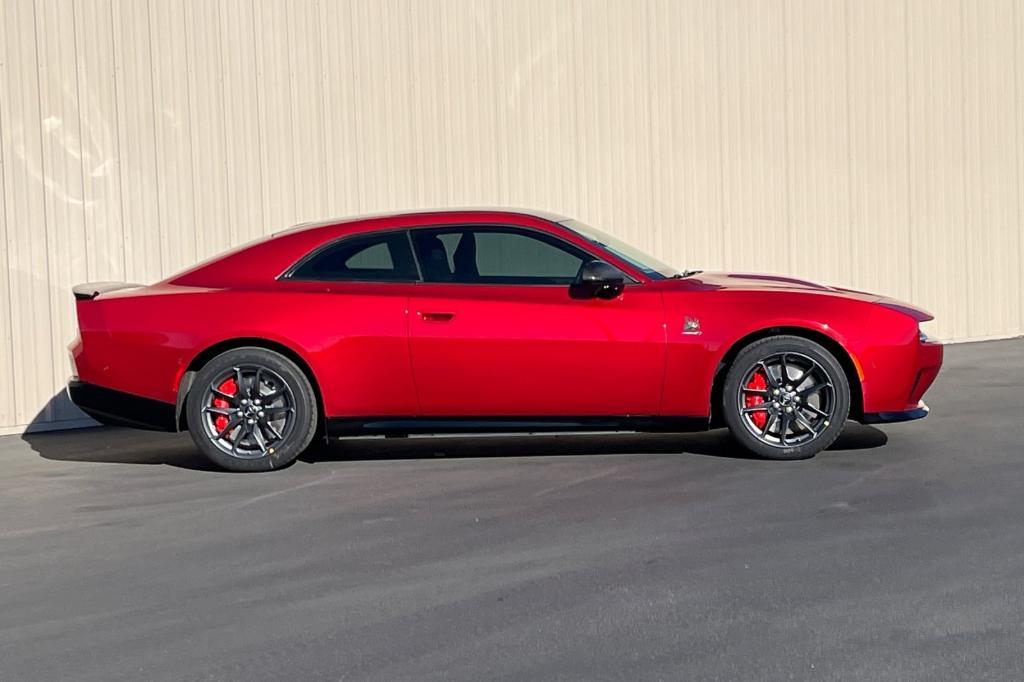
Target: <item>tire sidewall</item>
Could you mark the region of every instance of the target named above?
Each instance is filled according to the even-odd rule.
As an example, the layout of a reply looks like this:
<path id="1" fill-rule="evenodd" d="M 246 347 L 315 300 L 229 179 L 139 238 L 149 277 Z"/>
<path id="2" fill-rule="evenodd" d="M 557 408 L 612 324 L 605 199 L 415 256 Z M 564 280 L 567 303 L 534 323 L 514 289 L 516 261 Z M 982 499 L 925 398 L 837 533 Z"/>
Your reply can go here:
<path id="1" fill-rule="evenodd" d="M 186 415 L 189 431 L 196 445 L 205 456 L 222 468 L 233 471 L 268 471 L 281 468 L 293 462 L 309 445 L 316 431 L 318 416 L 316 396 L 305 373 L 293 362 L 283 355 L 267 349 L 255 347 L 244 347 L 227 351 L 213 358 L 198 371 L 192 384 L 186 402 Z M 285 440 L 277 445 L 273 453 L 257 459 L 245 459 L 234 457 L 220 450 L 209 438 L 203 424 L 204 399 L 207 387 L 219 375 L 237 365 L 259 365 L 280 374 L 291 389 L 295 404 L 294 427 Z"/>
<path id="2" fill-rule="evenodd" d="M 722 396 L 724 418 L 734 439 L 747 450 L 761 457 L 770 459 L 793 460 L 809 458 L 831 445 L 842 431 L 850 409 L 850 384 L 844 369 L 832 353 L 818 343 L 799 336 L 782 335 L 771 337 L 755 342 L 741 351 L 731 365 L 726 376 Z M 778 447 L 762 442 L 747 429 L 736 402 L 739 384 L 758 361 L 768 356 L 783 352 L 806 355 L 816 361 L 827 373 L 835 388 L 836 407 L 831 422 L 822 434 L 809 443 L 788 447 Z"/>

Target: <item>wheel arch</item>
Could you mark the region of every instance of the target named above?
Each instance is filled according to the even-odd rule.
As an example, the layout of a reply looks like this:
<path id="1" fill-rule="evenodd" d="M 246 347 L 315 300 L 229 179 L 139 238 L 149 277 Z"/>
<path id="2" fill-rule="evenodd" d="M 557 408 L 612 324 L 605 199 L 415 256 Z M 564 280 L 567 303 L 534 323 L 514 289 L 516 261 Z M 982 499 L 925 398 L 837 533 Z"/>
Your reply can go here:
<path id="1" fill-rule="evenodd" d="M 177 393 L 176 414 L 176 423 L 179 431 L 187 430 L 187 418 L 184 406 L 196 374 L 207 362 L 224 352 L 238 348 L 255 347 L 279 353 L 295 363 L 309 381 L 317 401 L 318 425 L 318 435 L 325 429 L 325 413 L 323 396 L 315 374 L 309 364 L 300 353 L 283 343 L 259 337 L 238 337 L 220 341 L 205 348 L 196 354 L 189 363 L 181 377 Z"/>
<path id="2" fill-rule="evenodd" d="M 802 337 L 821 345 L 834 355 L 842 367 L 850 385 L 851 401 L 849 418 L 856 420 L 863 417 L 863 394 L 859 371 L 853 357 L 841 343 L 832 337 L 820 331 L 804 327 L 792 326 L 773 326 L 749 333 L 733 343 L 722 357 L 716 369 L 712 385 L 710 411 L 712 427 L 723 426 L 725 422 L 722 413 L 722 397 L 725 380 L 729 368 L 738 354 L 749 345 L 764 338 L 783 335 Z"/>

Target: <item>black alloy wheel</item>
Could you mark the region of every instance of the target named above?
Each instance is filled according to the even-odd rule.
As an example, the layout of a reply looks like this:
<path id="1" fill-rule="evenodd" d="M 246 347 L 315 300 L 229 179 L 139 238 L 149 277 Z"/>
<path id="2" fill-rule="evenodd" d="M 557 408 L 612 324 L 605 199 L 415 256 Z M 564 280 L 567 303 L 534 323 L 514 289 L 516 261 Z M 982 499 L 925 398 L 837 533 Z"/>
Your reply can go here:
<path id="1" fill-rule="evenodd" d="M 309 444 L 316 430 L 317 420 L 316 397 L 305 374 L 288 358 L 267 349 L 249 347 L 228 351 L 214 358 L 197 373 L 188 396 L 187 415 L 189 430 L 196 444 L 204 454 L 221 467 L 235 471 L 263 471 L 279 468 L 293 461 Z"/>
<path id="2" fill-rule="evenodd" d="M 771 459 L 798 459 L 810 457 L 830 445 L 840 433 L 848 416 L 850 404 L 849 382 L 841 365 L 827 349 L 809 339 L 793 336 L 777 336 L 760 340 L 742 350 L 729 369 L 723 394 L 723 408 L 726 420 L 735 439 L 752 453 Z"/>

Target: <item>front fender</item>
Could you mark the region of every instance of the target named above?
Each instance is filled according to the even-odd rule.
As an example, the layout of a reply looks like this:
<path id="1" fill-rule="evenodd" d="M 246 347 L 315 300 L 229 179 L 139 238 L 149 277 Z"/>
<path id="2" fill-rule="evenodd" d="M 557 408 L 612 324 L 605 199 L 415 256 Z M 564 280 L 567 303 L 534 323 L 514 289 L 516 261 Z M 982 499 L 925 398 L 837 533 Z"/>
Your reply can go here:
<path id="1" fill-rule="evenodd" d="M 795 332 L 826 337 L 847 353 L 859 380 L 864 379 L 865 353 L 874 342 L 869 340 L 876 306 L 869 302 L 812 294 L 789 292 L 685 292 L 665 297 L 668 330 L 668 346 L 662 414 L 710 417 L 716 376 L 739 350 L 753 340 L 774 333 Z M 699 334 L 686 329 L 686 318 L 699 321 Z"/>

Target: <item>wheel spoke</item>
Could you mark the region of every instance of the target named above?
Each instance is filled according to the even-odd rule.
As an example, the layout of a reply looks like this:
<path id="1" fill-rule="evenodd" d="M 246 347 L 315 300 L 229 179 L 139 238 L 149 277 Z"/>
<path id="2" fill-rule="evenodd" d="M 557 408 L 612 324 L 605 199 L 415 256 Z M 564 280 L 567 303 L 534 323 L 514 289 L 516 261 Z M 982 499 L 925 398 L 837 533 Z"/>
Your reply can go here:
<path id="1" fill-rule="evenodd" d="M 796 388 L 800 386 L 815 369 L 813 364 L 805 370 L 802 373 L 799 377 L 792 382 L 792 385 Z"/>
<path id="2" fill-rule="evenodd" d="M 240 367 L 234 367 L 233 370 L 235 375 L 236 391 L 237 396 L 241 397 L 246 395 L 244 380 L 242 371 Z"/>
<path id="3" fill-rule="evenodd" d="M 254 399 L 261 397 L 261 386 L 263 370 L 261 367 L 256 369 L 254 380 L 250 388 L 250 397 Z"/>
<path id="4" fill-rule="evenodd" d="M 831 388 L 832 384 L 826 381 L 814 384 L 807 388 L 802 390 L 797 393 L 802 399 L 806 399 L 807 397 L 820 391 L 826 388 Z"/>
<path id="5" fill-rule="evenodd" d="M 763 403 L 756 405 L 750 406 L 743 408 L 743 413 L 747 414 L 761 411 L 765 411 L 770 409 L 770 403 Z"/>
<path id="6" fill-rule="evenodd" d="M 780 414 L 780 422 L 779 437 L 782 445 L 787 445 L 787 436 L 786 434 L 789 428 L 791 421 L 791 417 L 789 413 L 784 412 Z"/>
<path id="7" fill-rule="evenodd" d="M 771 394 L 767 389 L 761 389 L 745 387 L 742 387 L 741 390 L 746 393 L 750 393 L 767 397 Z"/>
<path id="8" fill-rule="evenodd" d="M 813 435 L 817 435 L 817 430 L 815 427 L 806 417 L 801 411 L 797 410 L 794 414 L 796 422 L 802 427 Z"/>
<path id="9" fill-rule="evenodd" d="M 213 406 L 207 406 L 203 408 L 203 413 L 210 413 L 230 417 L 235 414 L 236 410 L 233 408 L 225 408 Z"/>
<path id="10" fill-rule="evenodd" d="M 218 398 L 229 402 L 230 404 L 235 405 L 237 402 L 237 394 L 230 394 L 226 393 L 215 386 L 211 386 L 210 390 L 213 395 Z"/>
<path id="11" fill-rule="evenodd" d="M 786 361 L 786 354 L 782 353 L 780 356 L 780 384 L 789 384 L 789 378 L 788 367 Z"/>
<path id="12" fill-rule="evenodd" d="M 763 372 L 769 385 L 772 387 L 778 386 L 778 382 L 773 376 L 768 367 L 764 361 L 760 361 L 756 364 Z"/>
<path id="13" fill-rule="evenodd" d="M 250 430 L 255 439 L 260 449 L 261 455 L 265 455 L 267 450 L 267 444 L 259 424 L 257 424 Z"/>
<path id="14" fill-rule="evenodd" d="M 276 389 L 267 394 L 259 396 L 261 400 L 265 403 L 272 401 L 284 395 L 286 389 L 283 387 Z"/>
<path id="15" fill-rule="evenodd" d="M 242 425 L 232 443 L 232 454 L 238 456 L 238 447 L 246 436 L 250 434 L 252 430 L 251 425 L 247 424 L 242 424 Z"/>
<path id="16" fill-rule="evenodd" d="M 269 431 L 273 438 L 274 442 L 282 440 L 283 436 L 281 434 L 271 422 L 268 421 L 263 423 L 263 426 Z"/>
<path id="17" fill-rule="evenodd" d="M 277 406 L 275 407 L 265 407 L 263 411 L 267 415 L 271 415 L 290 414 L 295 410 L 289 406 Z"/>
<path id="18" fill-rule="evenodd" d="M 802 409 L 807 409 L 822 417 L 828 418 L 829 414 L 817 407 L 810 404 L 805 403 L 802 407 Z"/>
<path id="19" fill-rule="evenodd" d="M 778 419 L 778 413 L 771 412 L 764 426 L 760 431 L 761 438 L 767 436 L 772 426 Z"/>
<path id="20" fill-rule="evenodd" d="M 224 429 L 221 430 L 217 435 L 218 440 L 225 438 L 233 429 L 241 424 L 242 420 L 241 416 L 237 416 L 237 417 L 230 419 Z"/>

